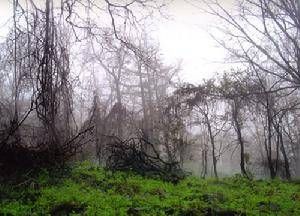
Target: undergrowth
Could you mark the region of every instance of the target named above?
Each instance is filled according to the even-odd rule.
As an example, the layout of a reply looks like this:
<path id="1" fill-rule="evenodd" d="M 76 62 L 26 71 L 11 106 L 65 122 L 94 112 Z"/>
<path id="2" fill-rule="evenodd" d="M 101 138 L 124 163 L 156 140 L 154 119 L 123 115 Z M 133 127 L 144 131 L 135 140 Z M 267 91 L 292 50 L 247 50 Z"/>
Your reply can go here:
<path id="1" fill-rule="evenodd" d="M 300 184 L 284 182 L 279 180 L 267 180 L 253 181 L 245 179 L 240 176 L 236 176 L 219 180 L 213 179 L 201 179 L 194 177 L 188 177 L 177 184 L 170 183 L 153 178 L 140 176 L 129 172 L 111 172 L 89 163 L 85 162 L 76 165 L 62 173 L 58 174 L 52 171 L 43 170 L 23 182 L 13 183 L 0 183 L 0 215 L 108 215 L 191 215 L 300 215 Z"/>

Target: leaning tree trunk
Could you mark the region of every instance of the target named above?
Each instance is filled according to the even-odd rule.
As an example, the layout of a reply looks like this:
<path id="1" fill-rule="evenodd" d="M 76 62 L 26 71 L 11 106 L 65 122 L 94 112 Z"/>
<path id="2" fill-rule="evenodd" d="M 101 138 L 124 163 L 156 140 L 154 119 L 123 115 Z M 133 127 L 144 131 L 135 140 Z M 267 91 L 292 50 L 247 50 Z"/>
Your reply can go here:
<path id="1" fill-rule="evenodd" d="M 245 166 L 245 152 L 244 141 L 242 135 L 242 127 L 240 122 L 239 121 L 239 108 L 238 103 L 235 98 L 232 112 L 233 115 L 232 115 L 234 126 L 237 136 L 238 141 L 240 146 L 240 167 L 242 175 L 248 178 L 247 172 Z"/>

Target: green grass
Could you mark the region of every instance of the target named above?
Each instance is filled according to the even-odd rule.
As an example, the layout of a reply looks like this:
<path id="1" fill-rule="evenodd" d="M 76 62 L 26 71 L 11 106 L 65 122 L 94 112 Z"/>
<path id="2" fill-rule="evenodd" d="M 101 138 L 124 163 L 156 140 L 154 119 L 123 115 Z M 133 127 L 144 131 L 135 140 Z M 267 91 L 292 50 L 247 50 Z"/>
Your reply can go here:
<path id="1" fill-rule="evenodd" d="M 250 181 L 237 176 L 220 180 L 210 179 L 205 180 L 194 177 L 189 177 L 175 185 L 158 179 L 144 177 L 130 173 L 105 171 L 101 168 L 86 162 L 77 165 L 65 172 L 63 176 L 46 171 L 42 171 L 34 178 L 21 184 L 0 184 L 0 215 L 150 215 L 268 215 L 300 215 L 300 184 L 284 182 L 279 180 L 269 181 Z"/>

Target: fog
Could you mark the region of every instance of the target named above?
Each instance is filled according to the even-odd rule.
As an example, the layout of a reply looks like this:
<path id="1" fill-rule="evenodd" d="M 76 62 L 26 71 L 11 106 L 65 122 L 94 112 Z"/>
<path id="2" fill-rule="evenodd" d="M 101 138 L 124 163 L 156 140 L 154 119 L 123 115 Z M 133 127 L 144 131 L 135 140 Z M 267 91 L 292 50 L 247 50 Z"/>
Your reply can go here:
<path id="1" fill-rule="evenodd" d="M 300 73 L 299 15 L 300 6 L 298 1 L 286 4 L 272 0 L 267 3 L 256 4 L 252 1 L 237 1 L 192 0 L 158 1 L 150 0 L 132 1 L 52 0 L 40 1 L 36 0 L 0 1 L 0 166 L 7 167 L 33 166 L 79 160 L 89 160 L 107 167 L 116 166 L 143 169 L 166 166 L 190 172 L 201 177 L 221 177 L 239 174 L 249 178 L 272 178 L 293 179 L 300 176 L 300 106 L 299 95 Z M 141 161 L 132 152 L 147 158 Z"/>

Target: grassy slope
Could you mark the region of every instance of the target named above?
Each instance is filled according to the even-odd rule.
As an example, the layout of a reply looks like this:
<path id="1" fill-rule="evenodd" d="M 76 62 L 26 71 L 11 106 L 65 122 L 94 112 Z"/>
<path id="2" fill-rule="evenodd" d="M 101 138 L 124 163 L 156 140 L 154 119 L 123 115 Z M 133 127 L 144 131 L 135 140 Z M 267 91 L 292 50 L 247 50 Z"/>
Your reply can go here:
<path id="1" fill-rule="evenodd" d="M 83 163 L 74 167 L 62 178 L 54 177 L 45 171 L 40 173 L 36 179 L 17 186 L 13 186 L 8 184 L 0 185 L 0 215 L 67 215 L 72 211 L 71 215 L 220 215 L 226 212 L 228 216 L 234 212 L 246 215 L 300 215 L 300 184 L 282 182 L 278 180 L 272 181 L 249 181 L 236 176 L 218 181 L 213 179 L 205 180 L 189 177 L 176 185 L 158 180 L 143 177 L 123 172 L 113 173 L 87 163 Z"/>

